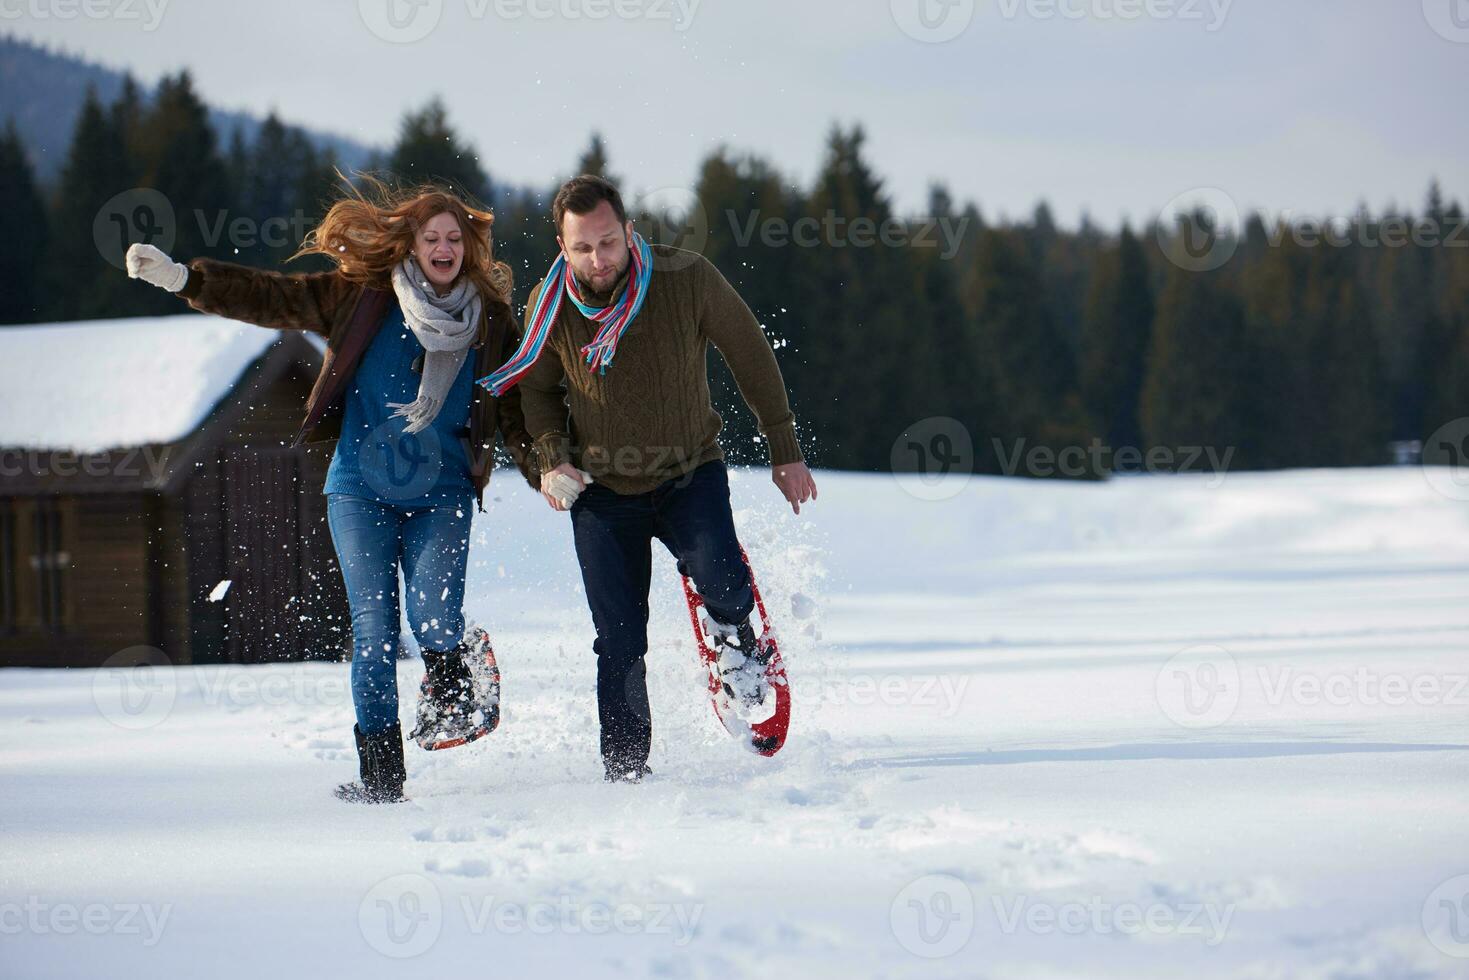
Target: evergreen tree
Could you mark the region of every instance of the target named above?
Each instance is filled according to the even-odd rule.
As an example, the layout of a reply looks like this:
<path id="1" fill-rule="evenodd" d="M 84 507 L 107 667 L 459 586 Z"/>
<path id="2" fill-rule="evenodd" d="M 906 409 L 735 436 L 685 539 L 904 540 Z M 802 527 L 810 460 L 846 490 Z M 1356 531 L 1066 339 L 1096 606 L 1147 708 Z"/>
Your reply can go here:
<path id="1" fill-rule="evenodd" d="M 1307 286 L 1303 324 L 1310 346 L 1305 362 L 1320 428 L 1314 453 L 1292 465 L 1353 466 L 1386 463 L 1390 422 L 1379 354 L 1367 304 L 1353 273 L 1353 256 L 1337 247 L 1318 247 L 1313 250 L 1312 274 Z"/>
<path id="2" fill-rule="evenodd" d="M 237 191 L 230 186 L 226 165 L 219 151 L 216 135 L 208 118 L 208 109 L 196 94 L 188 71 L 160 80 L 156 100 L 142 122 L 145 151 L 143 162 L 144 185 L 161 193 L 171 206 L 174 235 L 173 255 L 180 261 L 205 256 L 238 261 L 238 242 L 230 225 L 238 213 L 233 210 Z M 178 300 L 158 290 L 146 293 L 147 311 L 164 314 L 178 312 Z M 134 228 L 133 240 L 151 240 L 153 229 Z"/>
<path id="3" fill-rule="evenodd" d="M 1253 462 L 1261 465 L 1304 466 L 1364 465 L 1384 462 L 1389 423 L 1381 363 L 1368 304 L 1355 274 L 1356 255 L 1339 246 L 1295 244 L 1287 235 L 1247 277 L 1247 317 L 1253 345 L 1261 350 L 1261 367 L 1253 395 L 1260 451 Z"/>
<path id="4" fill-rule="evenodd" d="M 1051 315 L 1032 252 L 1020 233 L 988 228 L 980 239 L 975 273 L 977 324 L 982 371 L 975 381 L 992 389 L 995 406 L 989 447 L 1005 455 L 1039 446 L 1055 448 L 1085 442 L 1078 417 L 1079 403 L 1075 393 L 1075 368 L 1071 353 Z"/>
<path id="5" fill-rule="evenodd" d="M 973 214 L 956 215 L 950 194 L 942 185 L 931 186 L 924 225 L 910 229 L 915 241 L 920 233 L 939 239 L 932 246 L 911 248 L 908 322 L 928 336 L 921 350 L 927 362 L 923 369 L 926 374 L 908 393 L 913 418 L 944 416 L 959 419 L 973 434 L 984 430 L 993 411 L 987 387 L 973 383 L 980 363 L 980 338 L 973 318 L 967 315 L 960 298 L 960 270 L 967 254 L 966 243 L 976 240 L 975 229 L 963 223 L 974 220 Z M 957 250 L 951 253 L 947 235 L 961 234 Z M 935 230 L 948 227 L 947 234 Z"/>
<path id="6" fill-rule="evenodd" d="M 0 323 L 34 322 L 41 318 L 38 296 L 40 259 L 46 247 L 48 232 L 46 213 L 36 186 L 31 166 L 13 119 L 9 119 L 0 140 L 0 239 L 8 244 L 0 253 Z"/>
<path id="7" fill-rule="evenodd" d="M 399 180 L 409 184 L 441 183 L 480 202 L 491 201 L 491 183 L 474 150 L 462 142 L 449 123 L 446 109 L 441 99 L 434 97 L 422 110 L 406 114 L 401 125 L 398 140 L 387 161 L 387 169 Z"/>
<path id="8" fill-rule="evenodd" d="M 594 175 L 603 177 L 617 184 L 617 178 L 608 172 L 608 162 L 604 141 L 600 133 L 594 132 L 590 138 L 589 146 L 580 159 L 577 166 L 577 175 Z"/>
<path id="9" fill-rule="evenodd" d="M 554 224 L 551 217 L 551 205 L 556 188 L 548 188 L 542 191 L 514 190 L 501 194 L 494 212 L 493 239 L 496 258 L 507 263 L 514 273 L 514 304 L 518 312 L 528 298 L 529 292 L 546 274 L 559 252 Z"/>
<path id="10" fill-rule="evenodd" d="M 124 206 L 104 215 L 104 208 L 120 194 L 136 185 L 136 176 L 120 135 L 92 89 L 88 90 L 58 182 L 51 211 L 49 247 L 41 279 L 45 282 L 47 318 L 60 320 L 125 315 L 138 309 L 130 303 L 118 304 L 120 295 L 137 302 L 139 291 L 129 289 L 121 263 L 130 230 L 131 210 Z"/>
<path id="11" fill-rule="evenodd" d="M 318 224 L 340 192 L 341 179 L 337 162 L 331 151 L 314 147 L 297 131 L 305 145 L 302 151 L 302 161 L 295 185 L 289 237 L 298 238 Z M 310 256 L 297 260 L 292 266 L 293 272 L 331 269 L 332 263 L 323 256 Z M 281 259 L 283 262 L 300 244 L 299 240 L 293 242 Z M 298 222 L 298 210 L 305 220 Z"/>
<path id="12" fill-rule="evenodd" d="M 977 312 L 973 305 L 978 290 L 974 280 L 977 263 L 978 244 L 986 227 L 983 217 L 977 206 L 971 202 L 966 205 L 959 218 L 963 223 L 964 231 L 953 261 L 955 283 L 961 308 L 965 317 L 972 322 Z"/>
<path id="13" fill-rule="evenodd" d="M 142 142 L 144 135 L 142 130 L 145 111 L 145 105 L 141 90 L 131 73 L 125 75 L 120 92 L 109 110 L 112 124 L 129 160 L 138 162 L 145 156 Z M 136 162 L 132 169 L 138 170 Z"/>
<path id="14" fill-rule="evenodd" d="M 252 149 L 245 153 L 237 187 L 237 212 L 248 216 L 256 233 L 254 244 L 240 249 L 239 260 L 270 267 L 281 265 L 298 248 L 303 237 L 320 213 L 320 200 L 329 195 L 335 176 L 302 131 L 287 126 L 272 112 L 262 125 Z"/>
<path id="15" fill-rule="evenodd" d="M 1309 412 L 1302 414 L 1298 402 L 1311 383 L 1305 373 L 1306 349 L 1302 287 L 1307 276 L 1307 251 L 1294 244 L 1284 223 L 1268 233 L 1258 215 L 1246 227 L 1245 250 L 1258 251 L 1241 278 L 1246 341 L 1241 349 L 1249 359 L 1246 381 L 1251 414 L 1247 424 L 1257 437 L 1251 464 L 1268 467 L 1288 466 L 1308 453 L 1313 443 L 1313 422 Z M 1275 246 L 1268 243 L 1271 237 L 1279 241 Z"/>
<path id="16" fill-rule="evenodd" d="M 1422 248 L 1410 242 L 1390 247 L 1375 248 L 1376 269 L 1371 282 L 1379 301 L 1378 344 L 1382 351 L 1389 389 L 1392 439 L 1420 438 L 1424 428 L 1426 386 L 1423 381 L 1441 366 L 1451 340 L 1435 299 L 1435 272 L 1432 253 L 1442 249 Z M 1372 232 L 1379 241 L 1395 222 L 1392 216 L 1383 216 Z M 1397 218 L 1411 225 L 1411 216 Z"/>
<path id="17" fill-rule="evenodd" d="M 1234 462 L 1245 465 L 1253 449 L 1249 427 L 1249 353 L 1242 309 L 1235 295 L 1225 288 L 1223 277 L 1207 272 L 1190 272 L 1174 263 L 1167 271 L 1164 288 L 1158 299 L 1143 390 L 1140 414 L 1146 445 L 1178 449 L 1182 447 L 1211 447 L 1221 455 L 1230 448 L 1237 450 Z M 1193 221 L 1206 222 L 1203 215 L 1195 215 Z"/>
<path id="18" fill-rule="evenodd" d="M 805 402 L 807 321 L 799 298 L 800 274 L 791 254 L 792 244 L 770 234 L 801 216 L 802 202 L 770 165 L 756 157 L 733 158 L 721 147 L 702 162 L 694 192 L 698 207 L 677 242 L 706 256 L 735 287 L 764 328 L 776 350 L 797 417 L 806 425 Z M 734 461 L 757 463 L 765 458 L 764 448 L 758 444 L 756 425 L 722 359 L 711 354 L 711 393 L 725 423 L 724 445 Z"/>
<path id="19" fill-rule="evenodd" d="M 1055 222 L 1053 213 L 1048 203 L 1043 200 L 1038 202 L 1032 213 L 1031 223 L 1024 231 L 1024 239 L 1031 252 L 1032 262 L 1037 269 L 1046 260 L 1052 248 L 1060 237 L 1060 232 Z"/>
<path id="20" fill-rule="evenodd" d="M 249 192 L 252 162 L 250 149 L 245 139 L 241 127 L 237 126 L 232 129 L 228 148 L 225 155 L 226 174 L 228 183 L 236 192 L 235 208 L 246 209 L 246 198 Z"/>
<path id="21" fill-rule="evenodd" d="M 1469 255 L 1462 250 L 1455 250 L 1446 256 L 1447 266 L 1442 302 L 1445 320 L 1445 333 L 1453 338 L 1443 359 L 1429 374 L 1430 388 L 1426 399 L 1427 409 L 1421 432 L 1416 438 L 1426 440 L 1441 427 L 1469 416 Z M 1469 466 L 1469 458 L 1451 459 L 1444 445 L 1434 445 L 1425 441 L 1423 448 L 1425 462 L 1441 465 L 1453 464 L 1462 467 Z M 1455 206 L 1448 211 L 1449 221 L 1456 223 L 1464 218 Z"/>
<path id="22" fill-rule="evenodd" d="M 1138 408 L 1154 311 L 1145 253 L 1129 226 L 1124 225 L 1117 246 L 1100 253 L 1086 300 L 1079 372 L 1084 403 L 1105 442 L 1114 447 L 1141 447 L 1142 437 Z"/>
<path id="23" fill-rule="evenodd" d="M 694 193 L 701 212 L 696 219 L 699 226 L 686 228 L 684 237 L 715 265 L 739 289 L 743 298 L 763 321 L 775 324 L 790 317 L 780 310 L 792 310 L 792 291 L 798 287 L 798 270 L 790 258 L 793 246 L 778 233 L 802 215 L 803 200 L 767 162 L 752 156 L 733 158 L 722 148 L 702 162 Z"/>
<path id="24" fill-rule="evenodd" d="M 1436 177 L 1431 180 L 1426 200 L 1425 217 L 1435 228 L 1442 232 L 1447 222 L 1447 215 L 1440 183 Z"/>
<path id="25" fill-rule="evenodd" d="M 1463 309 L 1444 302 L 1452 291 L 1453 263 L 1456 259 L 1462 262 L 1465 248 L 1469 246 L 1469 229 L 1459 229 L 1458 207 L 1445 202 L 1440 184 L 1436 178 L 1431 182 L 1427 195 L 1424 219 L 1426 232 L 1431 236 L 1420 243 L 1415 240 L 1403 250 L 1416 255 L 1416 267 L 1425 288 L 1425 317 L 1421 342 L 1412 373 L 1416 397 L 1406 392 L 1400 401 L 1418 408 L 1417 427 L 1421 430 L 1435 408 L 1431 393 L 1433 379 L 1442 371 L 1445 363 L 1452 360 L 1459 341 L 1457 325 Z M 1406 435 L 1399 433 L 1396 438 L 1417 438 L 1410 430 Z"/>
<path id="26" fill-rule="evenodd" d="M 862 155 L 865 134 L 859 125 L 848 131 L 835 128 L 828 139 L 826 159 L 818 174 L 803 217 L 814 223 L 814 248 L 791 243 L 806 282 L 805 311 L 811 325 L 803 360 L 813 379 L 808 390 L 817 393 L 811 412 L 813 425 L 820 427 L 830 448 L 859 468 L 882 469 L 890 466 L 892 444 L 912 422 L 901 395 L 933 380 L 934 363 L 928 337 L 908 320 L 910 250 L 876 242 L 876 231 L 894 216 L 880 180 Z"/>
<path id="27" fill-rule="evenodd" d="M 1074 353 L 1078 350 L 1082 323 L 1082 304 L 1087 292 L 1090 267 L 1088 248 L 1095 252 L 1095 242 L 1083 236 L 1065 234 L 1057 227 L 1051 208 L 1043 201 L 1034 208 L 1031 225 L 1023 230 L 1033 263 L 1041 280 L 1044 298 L 1051 319 Z"/>

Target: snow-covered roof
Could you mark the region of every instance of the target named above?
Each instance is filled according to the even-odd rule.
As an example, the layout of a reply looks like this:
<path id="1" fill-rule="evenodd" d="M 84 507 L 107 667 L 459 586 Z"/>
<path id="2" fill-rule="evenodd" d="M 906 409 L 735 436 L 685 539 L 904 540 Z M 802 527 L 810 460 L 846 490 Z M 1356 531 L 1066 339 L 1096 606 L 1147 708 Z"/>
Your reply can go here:
<path id="1" fill-rule="evenodd" d="M 0 328 L 0 447 L 98 452 L 114 448 L 174 442 L 196 429 L 245 372 L 281 334 L 277 332 L 209 315 L 186 315 L 100 320 Z"/>

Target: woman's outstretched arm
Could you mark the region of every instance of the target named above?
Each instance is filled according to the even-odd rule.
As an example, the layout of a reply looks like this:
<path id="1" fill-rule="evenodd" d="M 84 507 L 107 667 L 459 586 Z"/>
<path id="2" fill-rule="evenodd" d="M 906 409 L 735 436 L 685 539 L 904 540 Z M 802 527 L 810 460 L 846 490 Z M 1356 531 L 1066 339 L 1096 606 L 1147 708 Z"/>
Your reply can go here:
<path id="1" fill-rule="evenodd" d="M 185 267 L 152 245 L 133 244 L 126 253 L 128 274 L 177 294 L 197 310 L 274 329 L 307 331 L 326 337 L 362 289 L 335 271 L 287 274 L 203 258 L 195 259 Z"/>

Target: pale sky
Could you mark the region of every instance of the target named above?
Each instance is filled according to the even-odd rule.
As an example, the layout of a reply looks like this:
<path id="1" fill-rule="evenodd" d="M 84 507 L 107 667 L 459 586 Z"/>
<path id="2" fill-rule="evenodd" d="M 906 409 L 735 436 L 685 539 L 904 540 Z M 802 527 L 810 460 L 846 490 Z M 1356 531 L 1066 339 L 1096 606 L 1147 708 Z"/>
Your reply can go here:
<path id="1" fill-rule="evenodd" d="M 1180 192 L 1216 187 L 1241 208 L 1324 216 L 1348 215 L 1358 203 L 1420 207 L 1430 178 L 1438 175 L 1448 196 L 1469 203 L 1469 133 L 1464 105 L 1469 83 L 1469 0 L 611 0 L 0 0 L 0 30 L 51 43 L 148 79 L 187 66 L 210 103 L 262 113 L 273 107 L 286 119 L 387 146 L 404 111 L 438 93 L 494 178 L 538 186 L 568 172 L 594 127 L 604 132 L 613 166 L 633 191 L 689 187 L 701 157 L 719 143 L 765 156 L 800 183 L 810 180 L 833 122 L 863 122 L 871 160 L 903 213 L 921 212 L 929 182 L 942 179 L 958 200 L 976 200 L 988 218 L 1023 216 L 1045 197 L 1063 225 L 1074 226 L 1084 210 L 1106 227 L 1156 216 Z M 921 42 L 925 22 L 950 41 Z M 396 44 L 382 38 L 425 32 L 421 39 Z"/>

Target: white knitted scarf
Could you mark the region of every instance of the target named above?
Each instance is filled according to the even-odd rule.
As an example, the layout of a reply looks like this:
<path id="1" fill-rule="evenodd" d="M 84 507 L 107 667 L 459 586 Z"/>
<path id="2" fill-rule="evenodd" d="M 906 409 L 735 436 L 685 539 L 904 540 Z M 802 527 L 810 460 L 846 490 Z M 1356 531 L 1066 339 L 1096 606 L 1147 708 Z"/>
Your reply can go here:
<path id="1" fill-rule="evenodd" d="M 407 325 L 426 351 L 418 395 L 412 403 L 388 403 L 388 407 L 396 409 L 393 416 L 406 418 L 405 432 L 416 433 L 429 426 L 438 415 L 479 331 L 482 301 L 474 282 L 467 276 L 461 276 L 447 295 L 438 295 L 413 257 L 408 255 L 393 272 L 392 283 Z"/>

